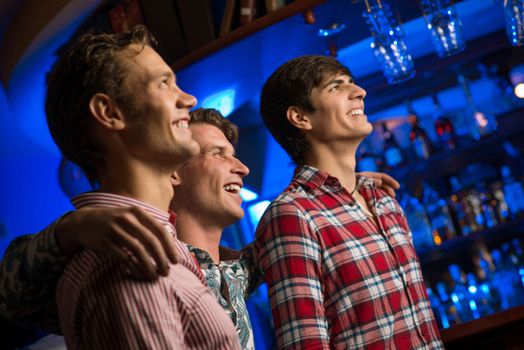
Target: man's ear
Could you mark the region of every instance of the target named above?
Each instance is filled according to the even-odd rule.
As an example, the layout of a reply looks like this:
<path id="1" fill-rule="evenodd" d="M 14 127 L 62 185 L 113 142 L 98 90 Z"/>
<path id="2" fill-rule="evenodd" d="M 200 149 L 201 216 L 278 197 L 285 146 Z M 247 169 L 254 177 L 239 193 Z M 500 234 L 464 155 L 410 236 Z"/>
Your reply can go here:
<path id="1" fill-rule="evenodd" d="M 119 130 L 125 128 L 125 122 L 124 117 L 121 111 L 118 107 L 113 99 L 105 94 L 101 93 L 96 93 L 98 94 L 93 95 L 89 103 L 89 108 L 92 115 L 95 120 L 108 129 Z"/>
<path id="2" fill-rule="evenodd" d="M 304 130 L 309 130 L 313 127 L 312 126 L 308 117 L 300 108 L 294 106 L 290 106 L 287 111 L 286 115 L 289 122 L 294 126 L 299 129 Z"/>
<path id="3" fill-rule="evenodd" d="M 175 171 L 171 176 L 171 185 L 174 187 L 180 185 L 181 181 L 181 180 L 177 172 Z"/>

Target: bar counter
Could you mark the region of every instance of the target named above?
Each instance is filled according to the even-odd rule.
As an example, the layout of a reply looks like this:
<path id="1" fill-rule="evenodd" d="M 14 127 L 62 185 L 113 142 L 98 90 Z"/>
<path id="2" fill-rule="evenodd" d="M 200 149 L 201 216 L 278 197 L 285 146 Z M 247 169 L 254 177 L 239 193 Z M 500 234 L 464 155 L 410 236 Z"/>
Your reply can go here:
<path id="1" fill-rule="evenodd" d="M 524 350 L 524 304 L 472 321 L 454 326 L 440 331 L 446 350 L 451 350 L 458 349 L 463 350 L 467 349 L 482 350 Z"/>

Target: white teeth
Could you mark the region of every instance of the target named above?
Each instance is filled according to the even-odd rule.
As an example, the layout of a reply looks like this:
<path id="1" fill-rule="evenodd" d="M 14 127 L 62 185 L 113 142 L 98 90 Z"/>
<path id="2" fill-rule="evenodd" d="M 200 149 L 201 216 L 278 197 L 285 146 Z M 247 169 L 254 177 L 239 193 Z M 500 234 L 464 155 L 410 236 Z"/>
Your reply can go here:
<path id="1" fill-rule="evenodd" d="M 362 109 L 355 109 L 349 112 L 350 116 L 364 115 L 362 114 L 364 114 L 364 110 Z"/>
<path id="2" fill-rule="evenodd" d="M 225 184 L 224 189 L 229 192 L 239 193 L 241 189 L 242 188 L 238 185 L 234 184 L 229 184 L 231 185 L 226 185 Z"/>
<path id="3" fill-rule="evenodd" d="M 175 127 L 180 128 L 188 129 L 186 128 L 188 128 L 188 124 L 187 120 L 182 120 L 178 121 L 174 123 Z"/>

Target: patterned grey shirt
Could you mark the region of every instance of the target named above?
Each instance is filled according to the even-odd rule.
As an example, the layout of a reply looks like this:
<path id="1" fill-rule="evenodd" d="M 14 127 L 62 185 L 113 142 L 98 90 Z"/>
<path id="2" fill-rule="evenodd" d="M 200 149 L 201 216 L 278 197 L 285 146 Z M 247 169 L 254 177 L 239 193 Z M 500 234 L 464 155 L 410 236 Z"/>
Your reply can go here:
<path id="1" fill-rule="evenodd" d="M 252 328 L 246 304 L 246 299 L 256 288 L 260 281 L 260 276 L 256 277 L 253 273 L 251 255 L 251 246 L 247 246 L 242 252 L 234 251 L 220 246 L 220 252 L 221 260 L 217 265 L 207 252 L 187 244 L 188 249 L 195 257 L 206 279 L 208 286 L 217 299 L 219 303 L 226 311 L 235 325 L 242 349 L 250 350 L 254 349 L 254 340 Z"/>

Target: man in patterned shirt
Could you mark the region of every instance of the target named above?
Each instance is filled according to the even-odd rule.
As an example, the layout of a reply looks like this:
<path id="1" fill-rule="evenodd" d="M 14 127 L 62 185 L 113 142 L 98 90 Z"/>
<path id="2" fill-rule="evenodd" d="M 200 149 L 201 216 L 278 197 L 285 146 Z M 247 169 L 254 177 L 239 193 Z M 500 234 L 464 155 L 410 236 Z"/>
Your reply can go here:
<path id="1" fill-rule="evenodd" d="M 180 167 L 174 175 L 174 197 L 170 207 L 176 214 L 176 225 L 179 237 L 186 244 L 197 260 L 206 278 L 207 284 L 220 304 L 226 311 L 235 325 L 242 349 L 254 349 L 254 338 L 246 303 L 246 299 L 258 286 L 261 280 L 260 274 L 254 274 L 252 249 L 248 247 L 241 252 L 231 250 L 220 246 L 220 242 L 224 229 L 241 219 L 244 214 L 241 204 L 240 191 L 243 185 L 242 179 L 249 173 L 249 169 L 235 157 L 235 146 L 238 139 L 238 130 L 236 126 L 221 115 L 217 110 L 201 108 L 191 112 L 190 128 L 194 139 L 200 145 L 201 153 Z"/>
<path id="2" fill-rule="evenodd" d="M 270 205 L 262 217 L 256 232 L 255 242 L 259 267 L 268 285 L 278 348 L 286 349 L 441 349 L 442 344 L 426 293 L 425 286 L 404 213 L 396 201 L 374 185 L 373 180 L 355 174 L 357 146 L 373 130 L 364 113 L 365 90 L 355 84 L 348 69 L 331 57 L 319 56 L 304 56 L 290 61 L 279 67 L 267 80 L 262 91 L 260 109 L 266 127 L 297 165 L 291 184 Z"/>
<path id="3" fill-rule="evenodd" d="M 89 249 L 79 251 L 70 259 L 61 276 L 56 289 L 56 299 L 61 329 L 69 349 L 164 349 L 168 348 L 239 349 L 239 343 L 232 323 L 206 286 L 205 279 L 187 248 L 177 239 L 175 230 L 169 220 L 168 208 L 173 196 L 171 177 L 174 171 L 197 154 L 201 150 L 188 127 L 189 111 L 196 103 L 196 99 L 179 88 L 172 70 L 152 47 L 154 40 L 144 26 L 137 26 L 128 33 L 117 34 L 85 35 L 56 61 L 49 75 L 45 108 L 50 133 L 65 157 L 77 163 L 91 180 L 98 182 L 99 190 L 74 197 L 73 203 L 77 209 L 89 207 L 108 208 L 131 206 L 141 207 L 172 235 L 171 243 L 176 251 L 179 263 L 169 267 L 167 275 L 155 281 L 138 280 L 129 276 L 124 266 L 112 258 Z"/>

